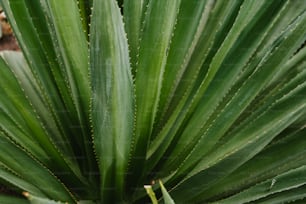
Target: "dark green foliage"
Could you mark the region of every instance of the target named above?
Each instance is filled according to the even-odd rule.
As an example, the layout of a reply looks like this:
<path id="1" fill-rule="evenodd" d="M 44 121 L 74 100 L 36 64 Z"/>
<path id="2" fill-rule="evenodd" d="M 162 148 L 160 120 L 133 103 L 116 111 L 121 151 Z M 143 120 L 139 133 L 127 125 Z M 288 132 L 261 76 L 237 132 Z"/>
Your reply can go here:
<path id="1" fill-rule="evenodd" d="M 302 46 L 306 39 L 306 1 L 250 0 L 220 1 L 216 0 L 66 0 L 60 1 L 38 0 L 2 0 L 2 5 L 14 30 L 23 54 L 14 52 L 2 52 L 0 60 L 0 175 L 1 183 L 17 188 L 16 192 L 20 197 L 9 194 L 0 196 L 0 203 L 101 203 L 144 203 L 148 202 L 181 203 L 272 203 L 301 202 L 305 200 L 306 172 L 306 94 L 306 49 Z M 21 191 L 29 200 L 21 198 Z"/>

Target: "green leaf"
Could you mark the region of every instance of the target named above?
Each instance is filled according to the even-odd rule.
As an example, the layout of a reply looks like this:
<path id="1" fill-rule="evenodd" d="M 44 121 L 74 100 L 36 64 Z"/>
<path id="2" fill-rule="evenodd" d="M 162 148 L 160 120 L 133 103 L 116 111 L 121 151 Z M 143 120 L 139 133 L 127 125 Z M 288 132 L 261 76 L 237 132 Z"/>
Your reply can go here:
<path id="1" fill-rule="evenodd" d="M 83 31 L 78 7 L 74 0 L 69 0 L 59 4 L 52 1 L 41 1 L 41 9 L 43 9 L 47 15 L 46 20 L 50 32 L 53 32 L 53 45 L 57 52 L 57 58 L 61 67 L 64 71 L 71 97 L 73 103 L 68 106 L 68 110 L 70 110 L 70 114 L 73 115 L 71 125 L 75 126 L 74 128 L 70 128 L 73 134 L 78 134 L 81 132 L 80 136 L 75 138 L 78 148 L 73 151 L 77 152 L 82 151 L 82 154 L 89 158 L 87 161 L 79 161 L 82 162 L 88 162 L 83 167 L 89 166 L 83 171 L 87 172 L 95 170 L 95 164 L 92 163 L 93 159 L 91 144 L 85 141 L 91 140 L 89 132 L 89 117 L 90 97 L 89 66 L 89 57 L 87 37 Z"/>
<path id="2" fill-rule="evenodd" d="M 121 201 L 125 184 L 125 177 L 130 154 L 130 149 L 133 133 L 133 126 L 134 97 L 127 42 L 126 36 L 120 11 L 115 0 L 107 0 L 105 1 L 94 1 L 94 6 L 91 27 L 91 75 L 93 92 L 92 109 L 93 134 L 95 147 L 100 169 L 101 177 L 101 198 L 103 202 L 108 203 L 115 200 Z"/>
<path id="3" fill-rule="evenodd" d="M 203 80 L 202 77 L 207 73 L 208 65 L 213 55 L 215 55 L 217 50 L 226 36 L 235 19 L 242 1 L 226 2 L 221 2 L 212 0 L 206 1 L 197 1 L 191 2 L 186 0 L 182 2 L 179 15 L 177 20 L 178 20 L 170 48 L 163 84 L 162 95 L 160 103 L 163 119 L 159 121 L 161 127 L 173 112 L 183 104 L 185 103 L 188 98 L 191 98 L 190 94 L 194 85 L 197 83 L 198 79 Z"/>
<path id="4" fill-rule="evenodd" d="M 78 0 L 78 6 L 80 10 L 80 14 L 84 31 L 88 36 L 89 38 L 89 34 L 90 26 L 89 28 L 90 21 L 91 9 L 93 4 L 93 0 Z"/>
<path id="5" fill-rule="evenodd" d="M 260 199 L 256 201 L 254 201 L 254 203 L 259 202 L 263 204 L 278 203 L 292 203 L 301 204 L 305 202 L 306 195 L 305 190 L 306 190 L 306 186 L 305 185 L 298 188 L 294 188 L 290 190 L 279 192 L 281 193 L 276 193 L 262 199 Z"/>
<path id="6" fill-rule="evenodd" d="M 257 155 L 241 167 L 236 170 L 232 174 L 221 180 L 208 189 L 203 191 L 199 196 L 202 199 L 210 198 L 213 199 L 221 197 L 230 194 L 237 193 L 245 188 L 255 184 L 261 181 L 275 176 L 283 172 L 297 167 L 301 165 L 305 165 L 306 160 L 305 159 L 305 143 L 300 141 L 305 133 L 305 130 L 300 133 L 296 136 L 290 137 L 292 136 L 287 136 L 289 130 L 285 130 L 282 134 L 287 139 L 280 140 L 275 147 L 268 148 Z M 283 150 L 280 152 L 279 150 Z"/>
<path id="7" fill-rule="evenodd" d="M 75 204 L 75 199 L 65 186 L 52 174 L 50 170 L 45 167 L 40 163 L 24 151 L 8 140 L 4 136 L 2 132 L 0 135 L 0 157 L 1 163 L 5 164 L 5 166 L 15 172 L 19 175 L 26 181 L 34 185 L 40 189 L 46 195 L 58 200 L 62 200 L 70 202 Z M 26 165 L 26 168 L 23 166 Z"/>
<path id="8" fill-rule="evenodd" d="M 0 178 L 2 178 L 4 180 L 25 191 L 31 192 L 33 195 L 45 197 L 46 195 L 39 190 L 40 189 L 30 182 L 25 181 L 20 175 L 17 175 L 17 173 L 12 171 L 12 170 L 7 168 L 4 164 L 0 163 Z"/>
<path id="9" fill-rule="evenodd" d="M 207 55 L 210 50 L 215 51 L 212 48 L 212 44 L 207 44 L 207 41 L 214 41 L 223 40 L 223 37 L 219 36 L 218 40 L 216 38 L 215 34 L 222 31 L 227 32 L 225 28 L 232 23 L 231 21 L 241 3 L 240 1 L 235 1 L 235 5 L 231 2 L 225 3 L 217 2 L 213 3 L 211 2 L 203 8 L 200 21 L 199 28 L 192 39 L 194 44 L 190 45 L 192 47 L 187 47 L 184 59 L 185 59 L 184 64 L 178 68 L 177 72 L 183 72 L 180 74 L 175 74 L 175 79 L 168 72 L 176 71 L 171 65 L 176 63 L 170 61 L 173 54 L 174 56 L 179 55 L 179 52 L 174 50 L 178 49 L 181 50 L 181 44 L 187 39 L 178 39 L 174 34 L 172 51 L 170 49 L 168 66 L 165 72 L 164 86 L 162 90 L 166 94 L 168 89 L 170 92 L 168 85 L 172 86 L 170 81 L 175 80 L 175 83 L 180 83 L 171 88 L 177 88 L 171 91 L 170 96 L 163 96 L 165 97 L 169 97 L 168 105 L 165 103 L 165 110 L 169 104 L 169 109 L 166 114 L 169 118 L 166 122 L 167 116 L 164 116 L 157 127 L 159 132 L 156 138 L 152 142 L 148 151 L 148 156 L 150 161 L 149 164 L 155 165 L 163 155 L 173 140 L 175 140 L 177 132 L 182 128 L 181 125 L 187 117 L 185 109 L 190 104 L 185 102 L 193 98 L 190 94 L 192 87 L 197 79 L 193 76 L 197 76 Z M 178 21 L 177 29 L 185 29 L 186 26 L 189 26 L 193 24 L 186 22 L 182 22 Z M 179 44 L 177 48 L 174 47 L 177 39 L 179 40 Z M 189 79 L 184 73 L 183 75 L 184 70 L 190 74 Z M 164 100 L 168 100 L 161 97 L 161 107 Z M 184 13 L 184 9 L 189 8 L 183 5 L 184 7 L 182 11 L 182 16 Z M 178 34 L 178 37 L 183 34 Z M 161 131 L 158 129 L 162 127 Z M 175 97 L 171 99 L 174 95 Z"/>
<path id="10" fill-rule="evenodd" d="M 0 195 L 0 203 L 7 204 L 29 204 L 29 203 L 26 199 L 18 198 L 14 196 Z"/>
<path id="11" fill-rule="evenodd" d="M 192 163 L 197 163 L 197 158 L 200 158 L 200 153 L 202 156 L 207 151 L 211 150 L 211 149 L 217 141 L 226 131 L 233 123 L 247 106 L 255 97 L 259 92 L 274 76 L 281 69 L 277 69 L 281 66 L 281 63 L 283 63 L 292 55 L 295 50 L 294 49 L 285 51 L 285 48 L 288 47 L 288 44 L 296 44 L 301 43 L 301 40 L 304 40 L 305 33 L 300 32 L 300 35 L 296 35 L 293 31 L 289 31 L 284 34 L 286 36 L 281 36 L 280 43 L 278 47 L 274 47 L 270 56 L 266 58 L 263 58 L 262 63 L 258 65 L 258 69 L 254 72 L 236 92 L 232 99 L 226 103 L 216 118 L 213 119 L 213 124 L 210 124 L 209 128 L 201 133 L 201 139 L 197 141 L 197 143 L 185 162 L 187 168 L 192 166 Z M 306 23 L 306 14 L 305 12 L 302 18 L 301 16 L 301 21 L 295 23 L 295 27 L 290 29 L 302 30 L 306 30 L 304 23 Z M 183 131 L 189 132 L 191 130 L 187 128 Z M 184 172 L 184 167 L 181 165 L 182 170 L 179 171 Z M 206 142 L 209 137 L 210 142 L 208 143 Z"/>
<path id="12" fill-rule="evenodd" d="M 259 152 L 277 135 L 287 126 L 288 126 L 299 117 L 304 114 L 305 98 L 301 97 L 301 93 L 306 90 L 305 83 L 302 88 L 298 88 L 295 94 L 291 94 L 283 100 L 281 100 L 271 109 L 244 128 L 240 130 L 240 132 L 232 136 L 231 140 L 221 146 L 215 151 L 203 158 L 193 170 L 189 173 L 190 177 L 188 176 L 185 183 L 184 181 L 174 189 L 172 193 L 176 198 L 181 199 L 188 200 L 188 197 L 192 197 L 203 191 L 220 179 L 224 177 L 240 166 Z M 213 177 L 210 176 L 214 172 L 219 173 Z"/>
<path id="13" fill-rule="evenodd" d="M 0 179 L 6 185 L 14 185 L 18 192 L 26 190 L 34 203 L 147 203 L 151 197 L 152 202 L 174 203 L 173 199 L 181 203 L 237 202 L 266 203 L 294 202 L 298 200 L 305 201 L 306 171 L 305 147 L 306 115 L 306 60 L 305 40 L 306 36 L 306 3 L 301 1 L 264 1 L 244 0 L 228 1 L 206 0 L 103 0 L 66 0 L 62 2 L 45 0 L 33 1 L 28 0 L 8 1 L 1 0 L 25 58 L 18 52 L 1 52 L 0 67 Z M 161 185 L 147 186 L 147 195 L 142 185 L 159 180 Z M 10 199 L 0 196 L 0 201 Z"/>
<path id="14" fill-rule="evenodd" d="M 74 1 L 65 2 L 65 7 L 68 6 L 70 11 L 63 15 L 58 5 L 52 8 L 43 1 L 38 1 L 32 2 L 23 0 L 21 1 L 10 1 L 3 2 L 8 17 L 18 39 L 20 46 L 29 65 L 30 70 L 27 70 L 28 74 L 31 79 L 30 84 L 35 87 L 34 91 L 31 89 L 24 89 L 27 96 L 44 125 L 47 130 L 61 152 L 65 152 L 73 162 L 85 163 L 82 170 L 86 174 L 91 171 L 96 171 L 92 151 L 91 144 L 87 142 L 90 138 L 89 129 L 89 108 L 90 94 L 88 60 L 88 53 L 86 37 L 79 25 L 81 25 L 78 9 Z M 56 24 L 60 21 L 56 15 L 66 16 L 62 26 Z M 92 159 L 85 161 L 81 159 L 83 154 Z M 30 86 L 24 84 L 25 80 L 19 78 L 23 86 Z M 68 26 L 64 30 L 63 26 Z M 73 32 L 75 36 L 71 38 Z M 66 140 L 71 146 L 67 145 Z"/>
<path id="15" fill-rule="evenodd" d="M 49 198 L 44 198 L 31 195 L 29 193 L 26 192 L 23 194 L 27 197 L 31 204 L 67 204 L 64 202 L 58 202 L 53 200 L 47 199 Z"/>
<path id="16" fill-rule="evenodd" d="M 270 2 L 264 2 L 244 1 L 240 9 L 240 11 L 232 27 L 218 51 L 212 60 L 206 73 L 203 77 L 200 85 L 193 96 L 188 96 L 188 100 L 181 100 L 182 104 L 178 107 L 185 111 L 178 109 L 174 112 L 169 120 L 170 123 L 166 125 L 167 129 L 160 134 L 167 139 L 175 137 L 172 142 L 174 142 L 167 153 L 172 155 L 169 159 L 161 161 L 162 167 L 166 172 L 159 176 L 164 176 L 175 170 L 183 164 L 192 166 L 197 163 L 198 154 L 203 155 L 210 150 L 215 143 L 222 134 L 209 133 L 214 127 L 218 131 L 224 131 L 227 127 L 226 125 L 218 126 L 220 121 L 215 121 L 217 116 L 229 124 L 235 120 L 234 118 L 230 119 L 228 115 L 225 117 L 219 117 L 219 113 L 228 114 L 233 114 L 229 107 L 227 102 L 223 103 L 224 98 L 236 81 L 241 72 L 243 71 L 249 60 L 257 50 L 276 17 L 284 2 L 275 5 Z M 251 101 L 253 99 L 249 95 L 253 96 L 257 93 L 249 91 L 243 97 Z M 236 102 L 231 104 L 236 106 L 234 110 L 240 111 L 244 110 Z M 197 159 L 188 158 L 192 153 Z M 223 107 L 226 107 L 228 111 L 224 111 Z M 211 142 L 206 142 L 209 137 Z M 274 8 L 272 14 L 270 8 Z M 244 49 L 247 45 L 248 49 Z M 265 19 L 264 24 L 262 19 Z M 218 107 L 220 103 L 221 107 Z"/>
<path id="17" fill-rule="evenodd" d="M 33 115 L 32 109 L 20 87 L 11 70 L 9 70 L 8 66 L 2 58 L 0 60 L 0 72 L 2 77 L 2 82 L 0 86 L 1 94 L 0 108 L 2 114 L 0 115 L 1 119 L 0 125 L 1 129 L 9 133 L 11 137 L 20 144 L 30 147 L 33 154 L 38 156 L 41 155 L 41 158 L 46 157 L 46 153 L 37 143 L 33 142 L 34 139 L 31 134 L 40 133 L 41 135 L 41 128 L 35 117 Z M 21 63 L 22 64 L 24 63 L 23 59 L 20 53 L 1 53 L 2 57 L 6 57 L 11 59 L 17 64 Z M 30 125 L 33 127 L 33 130 L 27 126 Z M 45 148 L 48 148 L 47 144 Z"/>
<path id="18" fill-rule="evenodd" d="M 187 67 L 189 61 L 191 56 L 194 52 L 197 44 L 200 44 L 199 39 L 204 35 L 209 18 L 212 14 L 216 6 L 216 2 L 212 1 L 182 0 L 181 3 L 179 12 L 177 16 L 177 20 L 171 41 L 164 74 L 164 78 L 162 84 L 162 91 L 160 96 L 159 107 L 159 114 L 157 117 L 156 122 L 161 123 L 163 122 L 167 109 L 169 109 L 170 104 L 175 107 L 176 104 L 172 102 L 176 89 L 179 84 L 184 83 L 184 80 L 181 80 Z M 206 50 L 204 46 L 201 49 L 202 52 Z M 183 92 L 183 88 L 179 89 Z M 190 80 L 187 82 L 190 83 Z"/>
<path id="19" fill-rule="evenodd" d="M 74 0 L 68 0 L 59 4 L 52 1 L 41 1 L 42 8 L 47 10 L 46 13 L 50 15 L 46 18 L 52 26 L 51 29 L 55 30 L 55 36 L 58 42 L 58 49 L 59 53 L 62 57 L 66 73 L 72 93 L 72 96 L 80 122 L 81 121 L 87 122 L 81 117 L 86 117 L 86 111 L 89 109 L 90 93 L 88 59 L 89 61 L 87 46 L 87 42 L 86 37 L 82 29 L 78 8 Z"/>
<path id="20" fill-rule="evenodd" d="M 5 90 L 1 93 L 6 93 L 0 103 L 0 107 L 5 114 L 1 115 L 2 119 L 0 123 L 2 130 L 6 132 L 7 136 L 16 142 L 28 151 L 41 162 L 49 168 L 56 172 L 60 171 L 64 171 L 68 173 L 63 178 L 70 186 L 80 186 L 87 185 L 87 182 L 81 174 L 79 169 L 76 165 L 72 151 L 70 146 L 60 141 L 65 141 L 57 131 L 56 124 L 53 124 L 52 117 L 41 100 L 37 84 L 31 80 L 33 77 L 30 70 L 21 54 L 17 52 L 2 52 L 1 54 L 4 60 L 1 58 L 0 63 L 1 69 L 0 71 L 7 81 L 7 83 L 1 83 L 0 89 Z M 42 122 L 49 125 L 49 128 L 55 127 L 50 133 L 48 131 Z M 40 104 L 39 109 L 34 109 L 34 108 L 31 102 L 35 101 L 35 104 Z M 58 144 L 66 151 L 64 152 L 59 151 L 57 144 Z M 45 114 L 38 116 L 36 110 L 42 111 L 40 112 Z M 28 100 L 27 96 L 31 97 L 32 101 Z M 45 122 L 44 119 L 51 119 Z M 10 66 L 12 70 L 8 70 Z M 23 88 L 19 87 L 20 84 Z M 83 189 L 87 192 L 86 188 Z"/>
<path id="21" fill-rule="evenodd" d="M 67 120 L 59 122 L 59 116 L 57 115 L 55 110 L 65 110 L 64 105 L 61 100 L 61 97 L 53 81 L 52 71 L 51 70 L 48 61 L 47 56 L 42 48 L 42 44 L 38 35 L 40 30 L 35 27 L 32 20 L 25 20 L 28 19 L 33 19 L 27 8 L 27 4 L 23 1 L 14 2 L 4 1 L 3 4 L 7 15 L 18 39 L 20 47 L 23 49 L 23 53 L 29 64 L 30 72 L 32 76 L 32 81 L 37 84 L 41 99 L 40 99 L 49 112 L 53 114 L 49 120 L 54 120 L 58 127 L 54 128 L 63 131 L 63 124 L 67 124 L 67 121 L 70 121 L 66 115 L 60 115 Z M 41 106 L 34 104 L 36 108 Z M 50 98 L 50 95 L 55 97 Z M 23 34 L 21 36 L 21 29 Z M 38 9 L 38 11 L 42 11 Z M 39 114 L 43 115 L 42 113 Z"/>
<path id="22" fill-rule="evenodd" d="M 159 182 L 163 196 L 164 203 L 167 204 L 175 204 L 174 200 L 173 200 L 164 186 L 161 180 Z"/>
<path id="23" fill-rule="evenodd" d="M 306 184 L 306 167 L 304 166 L 298 168 L 279 175 L 273 178 L 253 186 L 241 192 L 223 200 L 220 200 L 216 202 L 221 204 L 224 203 L 228 204 L 233 203 L 245 203 L 257 200 L 261 198 L 263 198 L 273 194 L 282 192 L 283 191 L 287 191 L 293 189 L 295 189 Z"/>
<path id="24" fill-rule="evenodd" d="M 306 144 L 303 139 L 306 132 L 305 128 L 301 130 L 296 130 L 296 128 L 291 129 L 293 130 L 288 129 L 282 132 L 283 138 L 263 150 L 263 151 L 247 162 L 224 179 L 220 181 L 213 186 L 202 193 L 201 197 L 202 199 L 215 200 L 221 197 L 226 197 L 229 195 L 241 192 L 244 189 L 269 179 L 270 178 L 272 179 L 278 175 L 291 170 L 297 168 L 306 164 L 305 154 Z"/>
<path id="25" fill-rule="evenodd" d="M 162 81 L 167 58 L 167 51 L 169 48 L 173 30 L 175 25 L 177 15 L 180 3 L 180 0 L 176 0 L 172 2 L 168 1 L 150 1 L 147 10 L 145 18 L 144 30 L 139 52 L 139 59 L 136 70 L 135 88 L 136 98 L 136 114 L 135 137 L 132 148 L 132 158 L 130 170 L 132 174 L 129 179 L 129 185 L 137 184 L 143 174 L 144 164 L 147 148 L 149 143 L 158 106 L 158 102 L 160 97 Z"/>
<path id="26" fill-rule="evenodd" d="M 130 53 L 132 71 L 133 75 L 136 75 L 135 71 L 139 56 L 139 51 L 140 43 L 142 38 L 143 30 L 143 25 L 145 14 L 149 0 L 126 0 L 122 3 L 124 3 L 123 8 L 123 13 L 125 25 L 125 28 L 127 35 L 129 46 L 129 55 Z"/>
<path id="27" fill-rule="evenodd" d="M 78 201 L 78 204 L 94 204 L 97 202 L 90 200 L 82 200 Z"/>

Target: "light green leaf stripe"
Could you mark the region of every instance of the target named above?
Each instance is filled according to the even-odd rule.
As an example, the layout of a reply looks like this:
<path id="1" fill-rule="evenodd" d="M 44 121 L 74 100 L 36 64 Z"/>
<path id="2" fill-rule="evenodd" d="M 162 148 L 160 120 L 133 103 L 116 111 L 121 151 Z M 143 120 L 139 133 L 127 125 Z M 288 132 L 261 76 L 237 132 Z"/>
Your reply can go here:
<path id="1" fill-rule="evenodd" d="M 134 97 L 128 50 L 127 40 L 120 11 L 115 0 L 107 0 L 103 1 L 94 1 L 93 12 L 91 27 L 91 73 L 93 93 L 92 106 L 93 137 L 101 175 L 101 198 L 104 203 L 110 203 L 122 199 L 123 192 L 125 185 L 125 178 L 129 157 L 130 149 L 133 133 L 133 126 L 134 117 L 133 113 L 134 105 Z"/>

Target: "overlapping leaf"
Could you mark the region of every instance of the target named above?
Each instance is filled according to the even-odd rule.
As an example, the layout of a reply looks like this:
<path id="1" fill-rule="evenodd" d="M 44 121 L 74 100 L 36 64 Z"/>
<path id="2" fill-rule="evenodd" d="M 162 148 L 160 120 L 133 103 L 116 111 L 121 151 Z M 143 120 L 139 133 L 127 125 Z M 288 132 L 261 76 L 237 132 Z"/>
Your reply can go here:
<path id="1" fill-rule="evenodd" d="M 306 81 L 306 49 L 301 46 L 306 38 L 306 4 L 302 1 L 268 1 L 239 0 L 233 1 L 197 0 L 120 0 L 67 0 L 63 1 L 33 0 L 3 0 L 2 3 L 18 40 L 25 59 L 19 53 L 5 52 L 1 54 L 0 68 L 0 178 L 25 192 L 32 203 L 80 203 L 147 202 L 149 198 L 142 186 L 151 182 L 149 194 L 155 202 L 164 198 L 165 203 L 207 203 L 286 202 L 305 199 L 305 167 Z M 0 202 L 28 202 L 24 199 L 0 196 Z M 162 179 L 168 191 L 161 185 L 153 185 Z"/>
<path id="2" fill-rule="evenodd" d="M 93 132 L 94 142 L 101 174 L 101 196 L 103 202 L 109 203 L 115 200 L 122 200 L 124 190 L 133 133 L 134 121 L 134 96 L 128 51 L 128 47 L 126 35 L 124 31 L 122 18 L 118 7 L 114 1 L 110 0 L 94 2 L 93 18 L 91 28 L 91 48 L 90 52 L 92 87 L 92 112 Z"/>

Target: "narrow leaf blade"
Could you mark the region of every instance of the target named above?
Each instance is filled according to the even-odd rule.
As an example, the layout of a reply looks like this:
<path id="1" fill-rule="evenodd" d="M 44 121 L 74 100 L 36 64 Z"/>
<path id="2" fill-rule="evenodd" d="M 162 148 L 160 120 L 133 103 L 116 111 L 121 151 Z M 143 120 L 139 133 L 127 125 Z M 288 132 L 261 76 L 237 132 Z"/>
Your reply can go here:
<path id="1" fill-rule="evenodd" d="M 116 1 L 112 0 L 94 1 L 93 12 L 91 27 L 91 73 L 93 93 L 92 106 L 93 137 L 101 174 L 102 200 L 106 203 L 116 200 L 121 200 L 125 184 L 125 180 L 133 132 L 133 108 L 134 98 L 131 72 L 128 51 L 128 47 L 121 14 Z"/>

